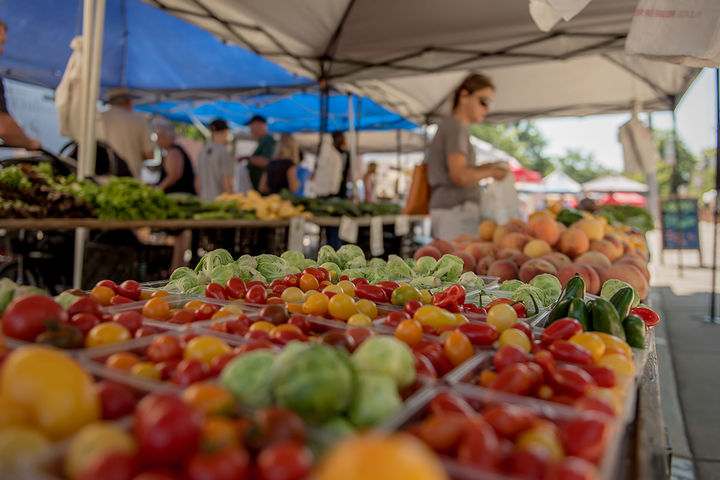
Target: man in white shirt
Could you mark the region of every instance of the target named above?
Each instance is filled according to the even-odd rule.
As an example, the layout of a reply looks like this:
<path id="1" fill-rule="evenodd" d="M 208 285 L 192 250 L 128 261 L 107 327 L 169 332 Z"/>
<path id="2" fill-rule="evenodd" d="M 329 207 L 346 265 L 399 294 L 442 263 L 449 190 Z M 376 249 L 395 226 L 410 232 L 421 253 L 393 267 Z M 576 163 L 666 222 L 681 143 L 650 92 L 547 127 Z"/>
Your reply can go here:
<path id="1" fill-rule="evenodd" d="M 98 139 L 106 142 L 112 147 L 116 154 L 126 162 L 132 174 L 136 179 L 140 179 L 143 161 L 154 157 L 154 148 L 146 120 L 139 114 L 132 111 L 132 96 L 128 88 L 120 87 L 108 89 L 106 103 L 110 105 L 110 109 L 100 114 L 100 122 L 98 132 Z"/>

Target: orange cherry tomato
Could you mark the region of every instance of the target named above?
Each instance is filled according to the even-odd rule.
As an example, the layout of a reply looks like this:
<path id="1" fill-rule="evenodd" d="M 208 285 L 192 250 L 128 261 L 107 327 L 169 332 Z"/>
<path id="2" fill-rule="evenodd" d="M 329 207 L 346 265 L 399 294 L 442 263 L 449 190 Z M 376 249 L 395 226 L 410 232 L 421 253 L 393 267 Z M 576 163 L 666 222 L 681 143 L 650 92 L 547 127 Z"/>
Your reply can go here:
<path id="1" fill-rule="evenodd" d="M 110 355 L 106 360 L 105 363 L 106 367 L 113 368 L 128 371 L 136 364 L 140 362 L 141 360 L 139 356 L 133 353 L 129 352 L 121 352 Z"/>
<path id="2" fill-rule="evenodd" d="M 159 320 L 165 320 L 171 317 L 171 312 L 170 307 L 166 301 L 166 300 L 160 297 L 156 297 L 148 300 L 143 307 L 142 311 L 142 315 L 148 318 Z"/>
<path id="3" fill-rule="evenodd" d="M 417 320 L 407 319 L 399 323 L 395 330 L 394 336 L 398 339 L 404 342 L 411 347 L 421 342 L 422 340 L 423 332 L 422 325 Z"/>
<path id="4" fill-rule="evenodd" d="M 103 306 L 107 306 L 110 305 L 110 301 L 115 294 L 114 290 L 108 287 L 104 286 L 96 286 L 90 291 L 90 296 Z"/>
<path id="5" fill-rule="evenodd" d="M 318 290 L 320 285 L 320 284 L 316 277 L 310 274 L 304 274 L 300 277 L 299 284 L 300 289 L 306 292 L 310 290 Z"/>
<path id="6" fill-rule="evenodd" d="M 449 333 L 445 338 L 443 347 L 446 354 L 454 366 L 461 364 L 473 355 L 473 349 L 472 344 L 465 334 L 457 330 L 456 330 Z"/>

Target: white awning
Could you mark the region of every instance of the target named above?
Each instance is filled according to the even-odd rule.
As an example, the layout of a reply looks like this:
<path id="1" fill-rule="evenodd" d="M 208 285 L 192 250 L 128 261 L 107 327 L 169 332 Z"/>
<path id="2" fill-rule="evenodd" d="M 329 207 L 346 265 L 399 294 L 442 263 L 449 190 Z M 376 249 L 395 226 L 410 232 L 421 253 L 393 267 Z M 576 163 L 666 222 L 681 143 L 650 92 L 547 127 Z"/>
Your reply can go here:
<path id="1" fill-rule="evenodd" d="M 634 181 L 626 177 L 619 175 L 609 175 L 582 184 L 582 189 L 587 192 L 636 192 L 641 193 L 648 192 L 648 185 Z"/>

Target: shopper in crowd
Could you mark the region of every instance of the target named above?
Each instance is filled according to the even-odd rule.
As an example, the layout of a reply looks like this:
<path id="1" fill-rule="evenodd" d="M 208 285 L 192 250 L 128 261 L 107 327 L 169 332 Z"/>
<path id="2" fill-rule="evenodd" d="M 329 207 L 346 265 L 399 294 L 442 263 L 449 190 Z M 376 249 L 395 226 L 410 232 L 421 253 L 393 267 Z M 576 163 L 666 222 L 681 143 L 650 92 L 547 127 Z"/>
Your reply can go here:
<path id="1" fill-rule="evenodd" d="M 367 167 L 367 169 L 363 177 L 363 183 L 365 198 L 364 198 L 366 202 L 376 202 L 377 200 L 376 190 L 377 164 L 374 162 L 370 162 Z"/>
<path id="2" fill-rule="evenodd" d="M 336 194 L 330 195 L 340 198 L 348 198 L 347 190 L 348 192 L 347 184 L 350 177 L 350 155 L 347 146 L 345 137 L 343 132 L 336 131 L 332 133 L 333 144 L 337 150 L 341 155 L 342 159 L 341 171 L 342 173 L 340 185 L 338 192 Z"/>
<path id="3" fill-rule="evenodd" d="M 201 149 L 197 158 L 197 167 L 196 186 L 199 196 L 205 200 L 214 200 L 220 193 L 233 193 L 233 179 L 235 162 L 227 147 L 230 131 L 228 125 L 224 119 L 216 119 L 210 123 L 209 128 L 211 135 L 210 142 Z"/>
<path id="4" fill-rule="evenodd" d="M 261 178 L 259 185 L 259 191 L 264 194 L 280 193 L 283 189 L 287 189 L 296 194 L 300 190 L 301 186 L 298 176 L 298 170 L 297 166 L 300 161 L 300 155 L 298 147 L 291 134 L 282 134 L 279 141 L 274 159 L 269 162 Z"/>
<path id="5" fill-rule="evenodd" d="M 41 148 L 41 142 L 28 136 L 9 113 L 7 108 L 2 79 L 0 76 L 0 139 L 4 141 L 4 146 L 22 148 L 30 150 L 36 150 Z M 0 56 L 2 56 L 4 49 L 4 45 L 7 39 L 7 33 L 8 29 L 6 24 L 0 19 Z"/>
<path id="6" fill-rule="evenodd" d="M 481 216 L 481 209 L 491 209 L 489 205 L 480 205 L 480 191 L 479 180 L 487 178 L 502 179 L 509 172 L 502 162 L 476 166 L 476 158 L 470 139 L 469 126 L 474 123 L 481 123 L 487 114 L 494 96 L 495 88 L 490 79 L 483 74 L 470 74 L 457 88 L 454 93 L 452 107 L 452 114 L 440 123 L 431 145 L 428 157 L 428 178 L 431 188 L 430 209 L 433 237 L 449 240 L 462 234 L 476 235 Z"/>
<path id="7" fill-rule="evenodd" d="M 106 103 L 110 106 L 109 110 L 100 113 L 97 133 L 98 139 L 106 142 L 122 160 L 124 160 L 134 178 L 140 179 L 144 159 L 154 158 L 154 150 L 147 122 L 143 116 L 133 111 L 132 94 L 126 87 L 108 89 Z"/>
<path id="8" fill-rule="evenodd" d="M 259 115 L 254 115 L 248 123 L 252 137 L 259 143 L 251 156 L 247 158 L 247 169 L 254 189 L 258 190 L 262 175 L 269 162 L 274 156 L 276 145 L 275 139 L 269 133 L 266 119 Z"/>
<path id="9" fill-rule="evenodd" d="M 156 143 L 163 151 L 163 155 L 160 173 L 160 180 L 156 187 L 168 193 L 174 192 L 196 194 L 193 168 L 189 157 L 183 148 L 175 143 L 175 133 L 173 125 L 168 122 L 159 122 L 154 125 L 154 133 L 156 136 Z"/>

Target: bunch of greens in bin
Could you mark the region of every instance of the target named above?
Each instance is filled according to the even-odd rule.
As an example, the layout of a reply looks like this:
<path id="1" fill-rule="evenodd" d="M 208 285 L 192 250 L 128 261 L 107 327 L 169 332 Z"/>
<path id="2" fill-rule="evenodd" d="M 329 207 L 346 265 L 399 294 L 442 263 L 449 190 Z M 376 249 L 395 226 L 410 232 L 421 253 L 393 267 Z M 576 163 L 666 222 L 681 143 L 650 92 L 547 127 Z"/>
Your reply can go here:
<path id="1" fill-rule="evenodd" d="M 649 211 L 641 207 L 626 205 L 606 205 L 595 214 L 604 216 L 610 224 L 615 224 L 619 223 L 636 228 L 646 233 L 654 228 L 654 223 L 653 218 Z"/>

